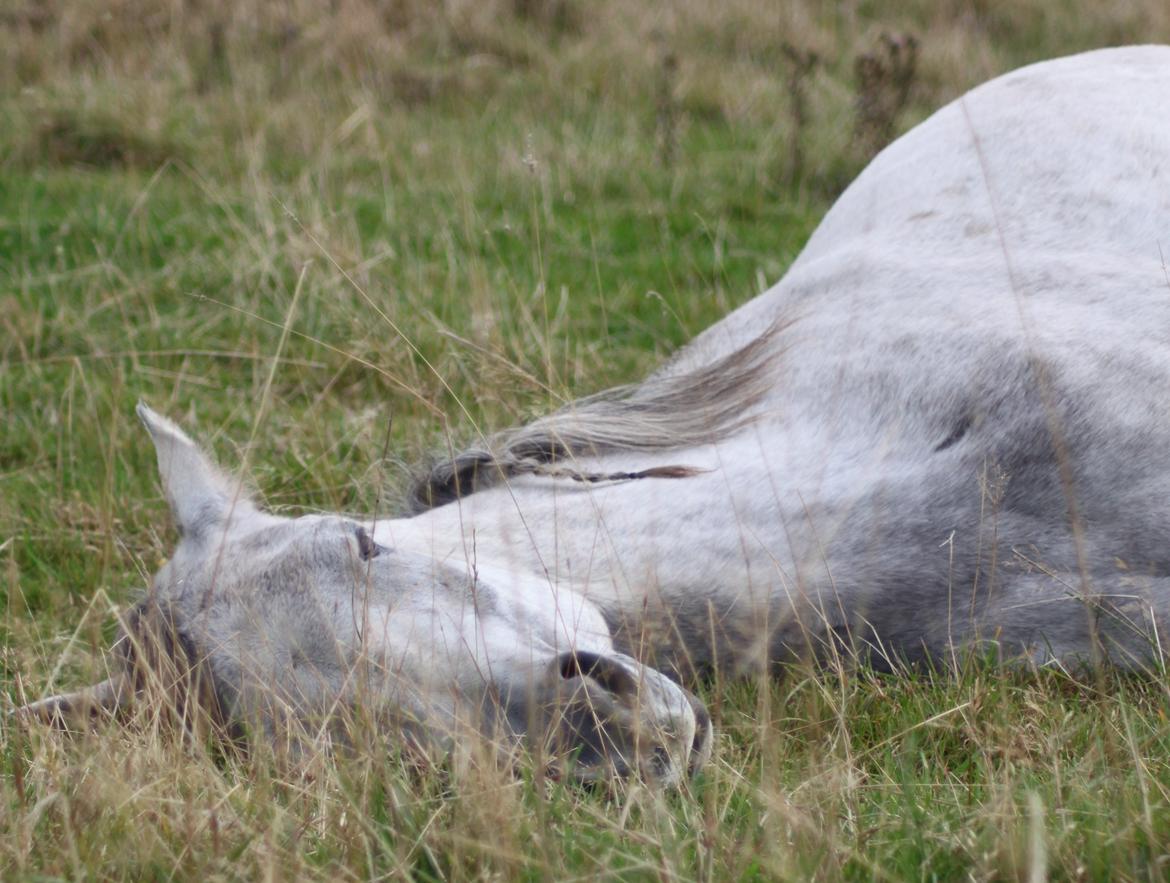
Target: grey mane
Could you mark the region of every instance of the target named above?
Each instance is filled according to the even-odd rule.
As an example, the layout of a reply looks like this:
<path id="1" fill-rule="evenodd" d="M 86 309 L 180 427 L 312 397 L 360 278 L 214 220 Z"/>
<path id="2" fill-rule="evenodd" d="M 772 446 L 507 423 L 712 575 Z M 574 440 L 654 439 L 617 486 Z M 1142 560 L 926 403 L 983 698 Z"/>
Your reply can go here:
<path id="1" fill-rule="evenodd" d="M 440 460 L 415 482 L 408 497 L 414 513 L 440 506 L 516 476 L 534 474 L 586 482 L 616 481 L 652 477 L 683 478 L 697 471 L 684 465 L 657 467 L 636 472 L 587 472 L 573 467 L 573 461 L 619 452 L 653 452 L 709 444 L 732 435 L 753 420 L 753 408 L 770 389 L 766 368 L 773 353 L 769 344 L 785 324 L 777 322 L 745 345 L 709 364 L 683 371 L 671 371 L 669 364 L 641 383 L 619 386 L 573 401 L 550 415 L 488 437 L 483 445 L 470 447 L 452 458 Z"/>

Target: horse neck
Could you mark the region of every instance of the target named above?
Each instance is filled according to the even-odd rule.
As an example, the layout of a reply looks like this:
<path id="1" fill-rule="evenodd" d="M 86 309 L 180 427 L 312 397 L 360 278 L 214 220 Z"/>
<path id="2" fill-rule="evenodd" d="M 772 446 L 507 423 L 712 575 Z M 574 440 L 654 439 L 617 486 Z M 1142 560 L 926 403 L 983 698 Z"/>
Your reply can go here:
<path id="1" fill-rule="evenodd" d="M 581 484 L 568 479 L 525 477 L 478 492 L 457 502 L 385 525 L 387 541 L 451 564 L 506 572 L 525 580 L 539 580 L 556 591 L 567 589 L 581 594 L 608 611 L 630 611 L 652 603 L 674 608 L 701 598 L 723 603 L 753 595 L 762 603 L 777 591 L 789 563 L 788 537 L 777 535 L 781 491 L 777 470 L 768 466 L 752 440 L 746 437 L 714 446 L 642 456 L 614 457 L 586 465 L 589 471 L 635 470 L 665 463 L 685 465 L 702 471 L 689 477 L 640 479 L 597 485 Z"/>
<path id="2" fill-rule="evenodd" d="M 378 527 L 378 540 L 507 581 L 509 577 L 535 591 L 575 592 L 597 606 L 608 622 L 617 647 L 663 669 L 682 673 L 712 666 L 713 659 L 747 671 L 780 654 L 773 646 L 797 646 L 804 633 L 834 619 L 830 614 L 850 607 L 856 586 L 840 577 L 857 569 L 851 565 L 872 555 L 872 534 L 847 523 L 851 517 L 869 518 L 870 509 L 856 504 L 874 475 L 864 450 L 843 460 L 856 466 L 830 478 L 823 473 L 824 443 L 812 436 L 799 443 L 766 423 L 710 447 L 609 459 L 583 466 L 593 472 L 632 470 L 667 463 L 690 466 L 703 471 L 682 479 L 641 479 L 602 485 L 579 484 L 566 479 L 526 477 L 472 494 L 461 501 Z M 819 591 L 833 588 L 823 604 Z"/>
<path id="3" fill-rule="evenodd" d="M 521 578 L 543 580 L 554 589 L 571 589 L 604 606 L 639 605 L 650 591 L 667 595 L 688 588 L 692 576 L 710 567 L 710 548 L 739 548 L 739 532 L 728 524 L 735 537 L 719 538 L 719 516 L 712 513 L 728 495 L 719 493 L 720 476 L 714 468 L 710 473 L 675 479 L 644 479 L 593 486 L 562 479 L 520 477 L 503 486 L 482 490 L 461 500 L 378 528 L 390 543 L 431 556 L 445 563 L 509 572 Z M 732 587 L 746 565 L 722 560 L 720 579 Z M 714 467 L 709 451 L 683 455 L 678 461 L 701 468 Z M 617 463 L 618 469 L 636 465 Z"/>

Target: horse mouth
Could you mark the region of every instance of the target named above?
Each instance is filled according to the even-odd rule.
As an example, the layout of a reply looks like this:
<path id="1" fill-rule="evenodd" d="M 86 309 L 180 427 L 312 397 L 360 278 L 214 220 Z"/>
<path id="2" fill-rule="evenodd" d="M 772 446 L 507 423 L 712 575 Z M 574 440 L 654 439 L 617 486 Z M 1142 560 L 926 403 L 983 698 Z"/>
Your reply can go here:
<path id="1" fill-rule="evenodd" d="M 696 719 L 695 733 L 688 760 L 687 774 L 691 779 L 695 778 L 702 769 L 709 761 L 713 751 L 714 741 L 714 728 L 711 716 L 702 702 L 692 694 L 686 692 Z"/>
<path id="2" fill-rule="evenodd" d="M 527 710 L 535 713 L 528 729 L 529 740 L 551 760 L 546 769 L 556 778 L 585 782 L 637 778 L 655 787 L 677 787 L 696 775 L 710 759 L 714 732 L 709 712 L 698 698 L 664 676 L 620 654 L 602 655 L 574 651 L 558 657 L 536 703 Z"/>

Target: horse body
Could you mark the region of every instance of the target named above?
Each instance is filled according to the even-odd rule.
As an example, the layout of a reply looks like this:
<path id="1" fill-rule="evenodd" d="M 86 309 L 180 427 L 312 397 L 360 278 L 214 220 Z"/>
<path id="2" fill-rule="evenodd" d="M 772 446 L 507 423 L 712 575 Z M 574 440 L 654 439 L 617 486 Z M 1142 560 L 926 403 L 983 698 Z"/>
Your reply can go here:
<path id="1" fill-rule="evenodd" d="M 182 542 L 148 597 L 204 656 L 228 715 L 275 727 L 277 705 L 295 717 L 372 696 L 409 732 L 455 734 L 460 720 L 487 720 L 513 734 L 557 733 L 578 750 L 585 775 L 639 771 L 665 783 L 702 764 L 710 750 L 710 722 L 698 701 L 675 682 L 702 670 L 745 673 L 792 658 L 856 653 L 879 665 L 950 656 L 991 643 L 1004 658 L 1068 664 L 1102 659 L 1139 667 L 1160 655 L 1159 623 L 1170 609 L 1170 424 L 1163 401 L 1170 372 L 1170 283 L 1158 245 L 1170 222 L 1170 133 L 1163 104 L 1170 93 L 1170 48 L 1106 50 L 1032 66 L 993 81 L 945 108 L 882 153 L 836 203 L 784 280 L 710 329 L 639 386 L 582 402 L 441 464 L 421 487 L 422 513 L 363 525 L 333 515 L 277 520 L 240 497 L 177 427 L 143 407 Z M 128 691 L 116 680 L 87 695 L 91 702 L 116 706 Z M 76 697 L 48 699 L 32 710 L 57 712 Z"/>
<path id="2" fill-rule="evenodd" d="M 751 420 L 730 435 L 687 450 L 613 451 L 579 464 L 586 472 L 633 471 L 670 461 L 704 470 L 684 481 L 651 479 L 584 488 L 550 478 L 518 478 L 407 521 L 380 525 L 378 535 L 457 559 L 474 543 L 479 560 L 503 559 L 514 570 L 585 597 L 600 607 L 625 650 L 677 671 L 713 666 L 741 670 L 807 652 L 829 652 L 838 639 L 869 645 L 874 663 L 944 656 L 973 640 L 994 640 L 1006 655 L 1065 662 L 1091 658 L 1106 633 L 1120 664 L 1149 659 L 1150 623 L 1170 605 L 1165 524 L 1170 523 L 1170 427 L 1161 398 L 1170 367 L 1170 288 L 1158 240 L 1170 230 L 1170 135 L 1161 110 L 1170 85 L 1170 50 L 1155 47 L 1098 52 L 1026 68 L 970 92 L 884 151 L 839 200 L 782 282 L 701 335 L 656 377 L 683 378 L 754 344 L 767 330 L 766 394 L 744 406 Z"/>

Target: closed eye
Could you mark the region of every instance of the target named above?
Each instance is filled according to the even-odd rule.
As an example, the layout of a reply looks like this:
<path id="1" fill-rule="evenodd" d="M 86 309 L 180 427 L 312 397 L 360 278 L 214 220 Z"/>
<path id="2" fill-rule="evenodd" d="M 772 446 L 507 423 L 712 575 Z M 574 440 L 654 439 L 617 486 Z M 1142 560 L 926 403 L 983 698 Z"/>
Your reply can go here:
<path id="1" fill-rule="evenodd" d="M 379 555 L 383 551 L 383 547 L 376 543 L 369 534 L 363 527 L 359 526 L 356 529 L 356 537 L 360 559 L 363 561 L 367 561 Z"/>

